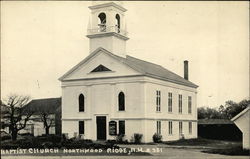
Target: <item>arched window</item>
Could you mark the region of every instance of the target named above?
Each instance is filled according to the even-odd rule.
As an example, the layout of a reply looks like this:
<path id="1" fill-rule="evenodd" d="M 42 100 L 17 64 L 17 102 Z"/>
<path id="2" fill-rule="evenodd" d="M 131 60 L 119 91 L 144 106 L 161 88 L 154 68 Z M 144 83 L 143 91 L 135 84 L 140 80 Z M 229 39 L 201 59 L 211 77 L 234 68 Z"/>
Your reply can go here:
<path id="1" fill-rule="evenodd" d="M 101 33 L 102 32 L 105 32 L 106 30 L 106 14 L 102 12 L 103 13 L 101 13 L 98 15 L 99 19 L 99 24 L 98 24 L 100 28 Z"/>
<path id="2" fill-rule="evenodd" d="M 79 97 L 78 101 L 79 99 L 79 112 L 84 112 L 84 104 L 85 106 L 84 99 L 84 95 L 82 94 L 80 94 Z"/>
<path id="3" fill-rule="evenodd" d="M 125 96 L 123 92 L 120 92 L 118 96 L 118 101 L 119 111 L 124 111 L 125 109 Z"/>
<path id="4" fill-rule="evenodd" d="M 116 14 L 116 23 L 117 31 L 119 34 L 120 30 L 120 18 L 119 14 Z"/>

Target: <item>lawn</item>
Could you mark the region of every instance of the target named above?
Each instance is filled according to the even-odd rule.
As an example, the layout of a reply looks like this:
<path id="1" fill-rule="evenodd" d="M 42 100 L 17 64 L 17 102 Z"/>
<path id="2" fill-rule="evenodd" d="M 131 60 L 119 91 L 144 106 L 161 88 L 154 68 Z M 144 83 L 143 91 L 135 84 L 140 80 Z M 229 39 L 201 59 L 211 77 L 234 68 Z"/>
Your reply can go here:
<path id="1" fill-rule="evenodd" d="M 249 150 L 244 150 L 242 147 L 242 142 L 238 141 L 233 141 L 215 140 L 202 138 L 198 138 L 196 139 L 186 139 L 175 141 L 164 142 L 164 144 L 178 146 L 190 146 L 191 148 L 194 147 L 199 147 L 203 149 L 202 152 L 209 153 L 219 154 L 228 155 L 242 155 L 246 156 L 250 155 Z"/>

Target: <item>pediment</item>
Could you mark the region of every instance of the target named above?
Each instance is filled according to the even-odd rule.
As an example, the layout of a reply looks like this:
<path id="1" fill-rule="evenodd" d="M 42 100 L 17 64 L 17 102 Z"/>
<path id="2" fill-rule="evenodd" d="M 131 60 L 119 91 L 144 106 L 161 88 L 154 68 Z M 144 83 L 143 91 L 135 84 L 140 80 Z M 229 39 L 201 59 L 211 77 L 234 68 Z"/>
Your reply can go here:
<path id="1" fill-rule="evenodd" d="M 107 51 L 101 48 L 101 49 L 96 50 L 95 52 L 91 54 L 78 64 L 61 77 L 59 80 L 63 81 L 72 80 L 77 80 L 94 78 L 111 77 L 128 76 L 133 75 L 137 75 L 141 74 L 140 72 L 132 68 L 128 65 L 122 62 L 121 57 L 118 57 Z"/>

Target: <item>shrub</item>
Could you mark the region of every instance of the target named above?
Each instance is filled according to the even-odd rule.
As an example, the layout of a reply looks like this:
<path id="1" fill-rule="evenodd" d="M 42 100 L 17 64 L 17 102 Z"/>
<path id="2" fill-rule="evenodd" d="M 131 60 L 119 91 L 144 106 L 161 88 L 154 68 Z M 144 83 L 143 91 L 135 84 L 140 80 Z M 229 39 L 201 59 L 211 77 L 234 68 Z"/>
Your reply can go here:
<path id="1" fill-rule="evenodd" d="M 119 134 L 121 135 L 117 135 L 116 138 L 116 142 L 119 143 L 123 143 L 125 135 L 123 134 Z"/>
<path id="2" fill-rule="evenodd" d="M 156 143 L 158 143 L 162 142 L 162 135 L 157 133 L 155 133 L 152 138 L 154 139 L 152 140 Z"/>
<path id="3" fill-rule="evenodd" d="M 138 144 L 141 143 L 142 138 L 143 134 L 135 133 L 134 134 L 134 143 Z"/>
<path id="4" fill-rule="evenodd" d="M 2 138 L 1 136 L 1 141 L 7 140 L 11 139 L 11 136 L 3 136 Z"/>
<path id="5" fill-rule="evenodd" d="M 19 145 L 16 143 L 1 143 L 1 149 L 15 149 L 19 148 Z"/>

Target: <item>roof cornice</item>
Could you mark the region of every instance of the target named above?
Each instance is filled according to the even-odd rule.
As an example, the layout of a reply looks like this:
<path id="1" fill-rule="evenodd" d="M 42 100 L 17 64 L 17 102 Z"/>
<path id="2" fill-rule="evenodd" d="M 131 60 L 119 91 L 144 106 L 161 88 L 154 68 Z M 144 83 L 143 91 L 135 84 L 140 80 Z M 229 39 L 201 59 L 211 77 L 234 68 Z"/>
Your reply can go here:
<path id="1" fill-rule="evenodd" d="M 129 38 L 123 35 L 119 34 L 115 32 L 104 32 L 106 33 L 101 33 L 95 34 L 85 35 L 89 38 L 97 38 L 101 37 L 114 36 L 119 38 L 123 40 L 128 40 Z"/>
<path id="2" fill-rule="evenodd" d="M 121 10 L 121 11 L 125 12 L 128 10 L 123 7 L 113 2 L 108 2 L 110 3 L 106 3 L 97 5 L 90 6 L 87 8 L 93 9 L 97 9 L 107 7 L 112 6 L 116 8 Z"/>

